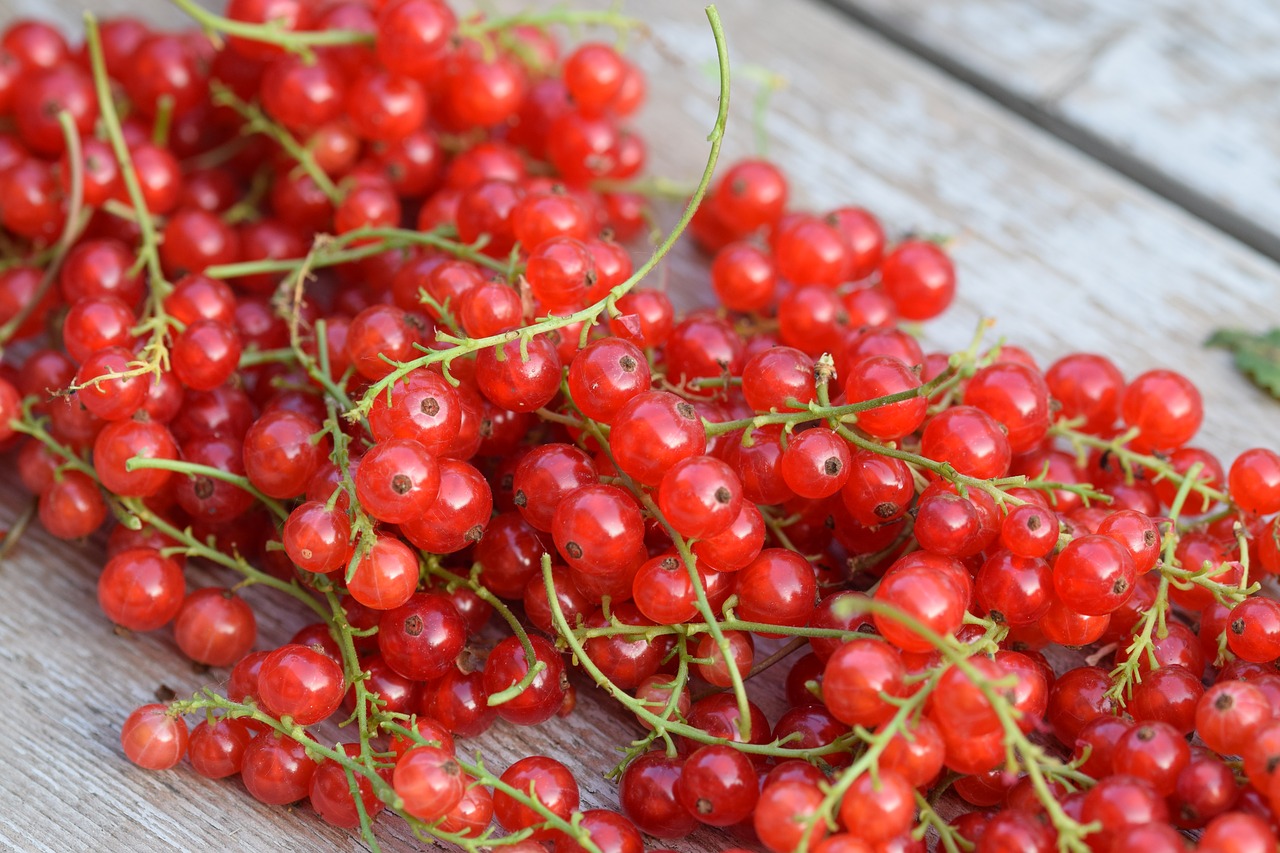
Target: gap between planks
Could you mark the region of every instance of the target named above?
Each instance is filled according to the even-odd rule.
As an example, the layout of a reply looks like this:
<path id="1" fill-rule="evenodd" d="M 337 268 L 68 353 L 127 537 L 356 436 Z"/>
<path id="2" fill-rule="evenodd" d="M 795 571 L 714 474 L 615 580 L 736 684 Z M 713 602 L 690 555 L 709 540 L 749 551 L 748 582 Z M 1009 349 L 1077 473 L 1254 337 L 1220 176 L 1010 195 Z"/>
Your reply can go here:
<path id="1" fill-rule="evenodd" d="M 885 17 L 842 0 L 816 0 L 819 4 L 898 47 L 1021 118 L 1059 139 L 1102 165 L 1182 209 L 1244 245 L 1275 261 L 1280 261 L 1280 234 L 1272 231 L 1168 173 L 1154 164 L 1084 126 L 1052 112 L 994 78 L 968 65 L 959 57 L 950 55 Z"/>

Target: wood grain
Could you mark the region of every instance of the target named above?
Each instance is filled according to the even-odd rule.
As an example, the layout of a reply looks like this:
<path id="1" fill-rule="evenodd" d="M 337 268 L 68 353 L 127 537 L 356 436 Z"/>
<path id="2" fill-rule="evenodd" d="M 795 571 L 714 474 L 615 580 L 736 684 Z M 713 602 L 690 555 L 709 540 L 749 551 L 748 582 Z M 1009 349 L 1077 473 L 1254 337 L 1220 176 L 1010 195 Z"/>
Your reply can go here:
<path id="1" fill-rule="evenodd" d="M 1169 0 L 1150 3 L 1121 3 L 1099 0 L 966 0 L 957 3 L 922 0 L 827 0 L 854 11 L 863 20 L 912 43 L 945 66 L 958 69 L 971 80 L 1100 158 L 1277 258 L 1280 253 L 1280 135 L 1276 130 L 1280 107 L 1273 95 L 1280 76 L 1280 9 L 1264 0 Z"/>
<path id="2" fill-rule="evenodd" d="M 1232 373 L 1224 354 L 1200 350 L 1199 343 L 1213 326 L 1277 321 L 1280 269 L 963 88 L 922 63 L 815 3 L 792 0 L 784 13 L 766 0 L 733 0 L 721 10 L 735 63 L 771 66 L 791 81 L 768 117 L 769 152 L 789 166 L 798 202 L 821 208 L 852 201 L 873 208 L 897 232 L 913 229 L 953 234 L 962 287 L 959 302 L 925 333 L 931 346 L 956 347 L 966 343 L 980 315 L 1000 317 L 998 330 L 1046 361 L 1076 348 L 1110 353 L 1130 375 L 1153 366 L 1175 366 L 1200 383 L 1209 410 L 1202 441 L 1228 459 L 1240 449 L 1275 437 L 1276 407 Z M 116 635 L 97 610 L 94 587 L 100 550 L 96 544 L 61 544 L 34 530 L 0 569 L 0 655 L 8 687 L 0 698 L 0 791 L 11 807 L 0 811 L 0 845 L 22 850 L 204 850 L 361 849 L 358 839 L 322 824 L 308 809 L 285 810 L 258 805 L 235 782 L 211 783 L 186 770 L 155 774 L 136 770 L 121 757 L 117 732 L 122 718 L 163 684 L 183 694 L 226 677 L 224 669 L 199 674 L 181 661 L 167 632 L 146 636 Z M 651 102 L 640 125 L 651 142 L 653 173 L 685 178 L 697 175 L 714 109 L 715 87 L 704 68 L 714 51 L 699 7 L 679 0 L 651 0 L 632 9 L 652 22 L 656 43 L 640 44 L 639 56 L 651 76 Z M 501 726 L 463 748 L 480 750 L 495 769 L 532 752 L 552 754 L 575 768 L 587 806 L 616 804 L 616 793 L 600 774 L 613 763 L 612 747 L 637 735 L 637 728 L 582 683 L 578 713 L 530 730 Z M 260 648 L 286 639 L 304 620 L 269 592 L 248 591 L 261 622 Z M 749 153 L 751 84 L 740 74 L 726 157 Z M 706 274 L 687 250 L 662 271 L 672 288 L 705 300 Z M 420 849 L 396 819 L 382 818 L 378 834 L 387 850 Z M 688 853 L 723 850 L 733 844 L 722 834 L 705 832 L 672 846 Z M 0 491 L 0 521 L 12 518 L 23 500 L 13 487 Z M 192 586 L 227 580 L 215 574 L 192 570 Z M 762 703 L 773 720 L 780 711 L 776 689 Z M 8 6 L 26 13 L 47 8 L 33 0 Z"/>

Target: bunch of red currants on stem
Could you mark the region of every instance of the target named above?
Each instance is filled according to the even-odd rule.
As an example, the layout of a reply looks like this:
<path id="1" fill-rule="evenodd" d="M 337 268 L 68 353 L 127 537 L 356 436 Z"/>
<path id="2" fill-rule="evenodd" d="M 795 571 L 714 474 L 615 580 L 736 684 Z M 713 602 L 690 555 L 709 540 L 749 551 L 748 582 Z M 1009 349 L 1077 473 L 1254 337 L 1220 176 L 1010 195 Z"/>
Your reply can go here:
<path id="1" fill-rule="evenodd" d="M 727 117 L 729 69 L 719 16 L 707 9 L 719 57 L 720 101 L 702 179 L 689 189 L 641 179 L 647 144 L 624 124 L 645 100 L 645 75 L 609 41 L 560 45 L 555 25 L 643 29 L 621 13 L 565 9 L 462 18 L 443 0 L 230 0 L 225 17 L 180 0 L 197 27 L 167 34 L 134 19 L 87 20 L 82 49 L 41 21 L 15 21 L 0 36 L 0 218 L 7 253 L 0 276 L 0 434 L 49 534 L 78 540 L 111 526 L 97 595 L 109 621 L 132 632 L 171 628 L 177 647 L 196 664 L 231 669 L 222 689 L 139 708 L 122 723 L 122 750 L 139 767 L 239 778 L 260 802 L 309 804 L 377 849 L 376 818 L 389 808 L 418 835 L 471 850 L 631 853 L 710 825 L 770 851 L 1179 851 L 1256 851 L 1276 850 L 1280 798 L 1280 607 L 1268 578 L 1280 572 L 1280 454 L 1258 447 L 1224 465 L 1192 441 L 1204 412 L 1197 388 L 1169 369 L 1127 379 L 1107 356 L 1073 352 L 1042 370 L 1024 349 L 1002 344 L 929 354 L 902 323 L 932 319 L 953 301 L 956 274 L 943 247 L 923 239 L 890 242 L 873 214 L 853 205 L 817 215 L 793 209 L 780 166 L 760 157 L 716 170 Z M 497 775 L 454 748 L 496 724 L 539 725 L 575 711 L 574 670 L 637 718 L 636 737 L 615 769 L 621 810 L 581 809 L 578 782 L 555 756 L 529 755 Z M 720 305 L 681 316 L 649 276 L 686 231 L 710 259 L 705 279 Z M 238 590 L 269 587 L 316 618 L 287 644 L 258 652 L 255 615 Z M 673 229 L 640 253 L 656 195 L 687 201 Z M 223 571 L 228 586 L 187 589 L 187 560 Z M 757 702 L 761 690 L 785 690 L 788 710 L 771 724 Z M 314 727 L 341 722 L 331 746 Z M 948 820 L 942 801 L 970 806 Z"/>

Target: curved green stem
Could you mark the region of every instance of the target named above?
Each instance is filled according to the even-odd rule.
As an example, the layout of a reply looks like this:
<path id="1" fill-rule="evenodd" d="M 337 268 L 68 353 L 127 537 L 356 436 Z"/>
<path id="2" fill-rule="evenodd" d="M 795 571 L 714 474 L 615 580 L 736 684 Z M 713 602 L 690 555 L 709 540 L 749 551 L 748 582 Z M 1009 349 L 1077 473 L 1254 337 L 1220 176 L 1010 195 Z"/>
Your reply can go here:
<path id="1" fill-rule="evenodd" d="M 164 470 L 184 474 L 190 477 L 206 477 L 231 484 L 252 495 L 282 521 L 288 517 L 289 513 L 279 502 L 265 495 L 251 483 L 247 476 L 236 474 L 209 466 L 177 459 L 168 459 L 132 457 L 125 464 L 126 470 L 130 472 L 140 470 Z"/>
<path id="2" fill-rule="evenodd" d="M 164 276 L 159 257 L 159 234 L 149 209 L 123 133 L 119 116 L 112 95 L 97 20 L 90 12 L 84 18 L 91 69 L 103 127 L 119 165 L 122 180 L 131 204 L 141 240 L 137 259 L 148 271 L 148 291 L 146 317 L 134 331 L 139 334 L 149 333 L 149 337 L 140 354 L 142 366 L 134 374 L 156 373 L 168 367 L 169 357 L 166 341 L 171 327 L 178 324 L 165 311 L 164 302 L 172 291 L 172 286 Z"/>
<path id="3" fill-rule="evenodd" d="M 646 277 L 670 251 L 688 226 L 709 188 L 722 145 L 729 104 L 729 62 L 727 46 L 719 16 L 714 6 L 708 6 L 705 11 L 715 39 L 720 81 L 719 107 L 714 125 L 708 137 L 711 147 L 700 182 L 679 220 L 650 257 L 626 280 L 613 288 L 605 298 L 579 311 L 567 315 L 549 317 L 522 329 L 470 340 L 452 349 L 432 352 L 421 357 L 398 365 L 391 373 L 371 386 L 349 416 L 367 415 L 374 399 L 411 371 L 438 362 L 448 363 L 457 358 L 487 348 L 494 347 L 579 323 L 588 328 L 620 298 Z"/>
<path id="4" fill-rule="evenodd" d="M 70 172 L 70 184 L 65 222 L 58 240 L 47 255 L 41 259 L 42 275 L 35 291 L 0 328 L 0 355 L 3 355 L 3 348 L 44 302 L 55 282 L 65 257 L 88 223 L 88 217 L 84 215 L 83 206 L 84 166 L 81 151 L 81 141 L 69 111 L 59 110 L 58 121 L 63 135 Z"/>
<path id="5" fill-rule="evenodd" d="M 287 129 L 267 117 L 261 108 L 242 100 L 226 85 L 215 80 L 210 82 L 210 91 L 214 104 L 229 107 L 245 121 L 241 133 L 254 133 L 264 135 L 278 144 L 306 173 L 332 204 L 337 205 L 342 199 L 342 193 L 316 161 L 311 151 L 298 142 Z"/>
<path id="6" fill-rule="evenodd" d="M 225 35 L 279 46 L 288 51 L 307 57 L 312 56 L 311 47 L 371 44 L 375 38 L 372 34 L 356 31 L 332 30 L 290 30 L 278 21 L 259 24 L 245 22 L 218 15 L 202 7 L 194 0 L 169 0 L 176 6 L 196 21 L 210 36 Z"/>
<path id="7" fill-rule="evenodd" d="M 547 665 L 537 658 L 531 642 L 523 626 L 510 608 L 478 580 L 475 571 L 467 578 L 442 567 L 437 559 L 429 558 L 424 561 L 424 568 L 427 573 L 443 579 L 451 585 L 465 586 L 494 609 L 503 619 L 521 644 L 526 657 L 527 672 L 519 681 L 507 688 L 488 697 L 487 704 L 492 707 L 504 704 L 524 692 L 538 675 L 547 669 Z"/>

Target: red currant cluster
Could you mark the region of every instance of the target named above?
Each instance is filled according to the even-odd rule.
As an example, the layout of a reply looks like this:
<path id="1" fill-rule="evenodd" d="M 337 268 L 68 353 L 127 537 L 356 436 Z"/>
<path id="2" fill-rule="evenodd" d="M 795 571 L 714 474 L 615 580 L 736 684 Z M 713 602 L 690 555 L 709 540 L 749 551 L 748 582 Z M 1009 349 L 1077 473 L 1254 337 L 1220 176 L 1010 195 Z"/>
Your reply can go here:
<path id="1" fill-rule="evenodd" d="M 308 799 L 319 816 L 376 844 L 373 822 L 388 807 L 420 834 L 473 850 L 627 853 L 713 825 L 774 852 L 984 851 L 1185 850 L 1194 829 L 1204 851 L 1274 851 L 1280 796 L 1280 605 L 1258 581 L 1280 572 L 1280 455 L 1254 448 L 1225 466 L 1191 442 L 1203 417 L 1199 392 L 1179 373 L 1156 369 L 1128 381 L 1106 356 L 1070 353 L 1044 369 L 1018 346 L 928 354 L 901 322 L 931 319 L 953 301 L 956 275 L 944 250 L 929 240 L 888 241 L 876 217 L 857 206 L 816 214 L 790 209 L 785 174 L 764 158 L 739 161 L 713 180 L 729 99 L 723 32 L 709 9 L 720 57 L 721 99 L 707 167 L 676 227 L 638 267 L 628 246 L 649 220 L 644 141 L 621 124 L 645 99 L 644 76 L 610 44 L 589 41 L 566 52 L 546 28 L 559 22 L 635 27 L 616 13 L 557 11 L 459 19 L 443 0 L 231 0 L 226 18 L 179 0 L 205 32 L 160 33 L 131 18 L 89 24 L 83 51 L 41 22 L 15 22 L 0 37 L 0 207 L 9 257 L 0 276 L 0 433 L 49 533 L 69 540 L 93 535 L 113 516 L 98 593 L 105 616 L 128 631 L 171 630 L 191 661 L 231 670 L 224 690 L 139 708 L 122 725 L 123 752 L 140 767 L 239 777 L 254 798 L 279 805 Z M 580 808 L 578 781 L 553 756 L 531 755 L 496 775 L 453 748 L 496 724 L 539 725 L 575 709 L 574 667 L 637 717 L 637 737 L 616 770 L 622 812 Z M 687 228 L 711 258 L 708 279 L 720 306 L 678 317 L 664 290 L 638 286 Z M 255 614 L 236 592 L 254 584 L 286 594 L 317 619 L 280 647 L 258 651 Z M 186 560 L 224 571 L 228 586 L 187 590 Z M 788 710 L 771 723 L 757 700 L 766 689 L 784 691 Z M 973 807 L 950 821 L 934 809 L 943 793 Z M 328 746 L 317 726 L 340 717 L 340 741 Z"/>

